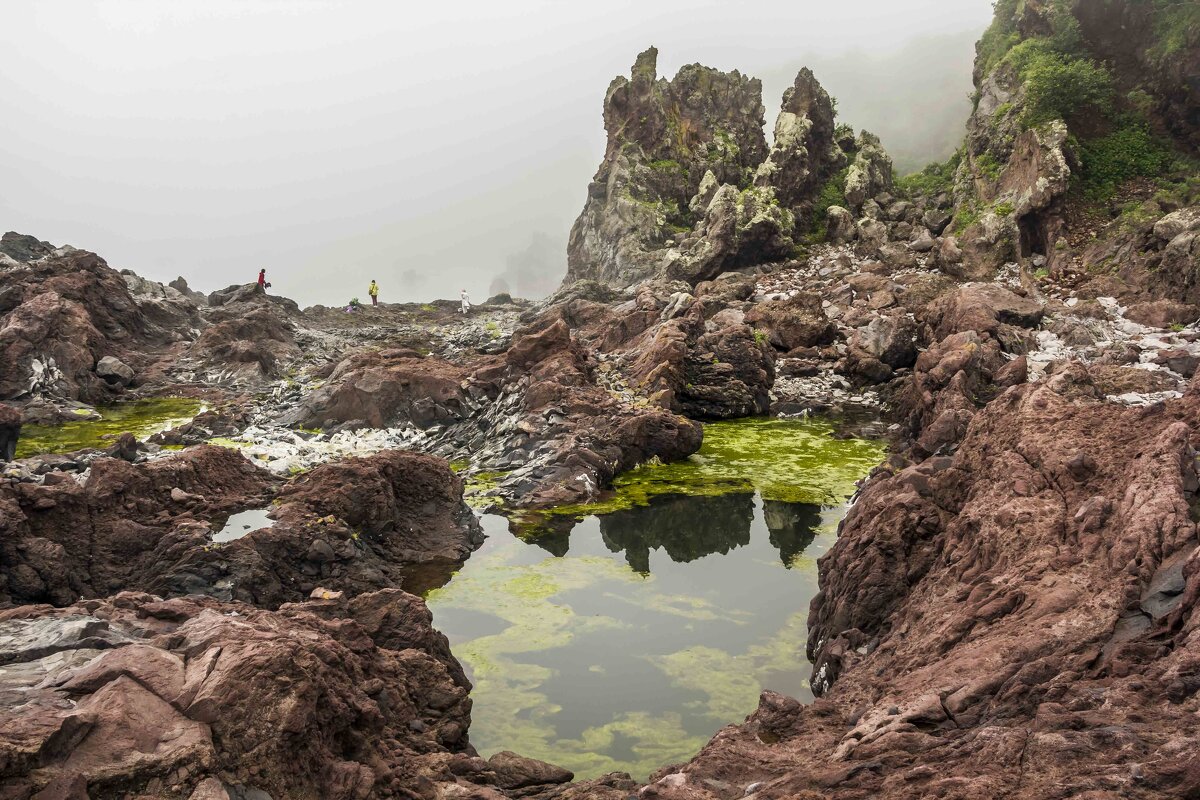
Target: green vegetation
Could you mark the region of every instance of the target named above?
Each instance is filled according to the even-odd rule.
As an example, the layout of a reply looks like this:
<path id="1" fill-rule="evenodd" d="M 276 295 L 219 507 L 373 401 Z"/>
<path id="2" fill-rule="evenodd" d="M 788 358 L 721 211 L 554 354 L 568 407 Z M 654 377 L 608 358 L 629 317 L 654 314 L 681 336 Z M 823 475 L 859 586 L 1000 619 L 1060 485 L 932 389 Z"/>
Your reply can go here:
<path id="1" fill-rule="evenodd" d="M 1180 323 L 1172 323 L 1169 325 L 1169 329 L 1174 332 L 1180 332 L 1184 329 L 1184 325 Z"/>
<path id="2" fill-rule="evenodd" d="M 1002 173 L 1004 165 L 1000 164 L 996 158 L 989 152 L 984 152 L 975 158 L 974 164 L 979 171 L 989 180 L 994 182 L 997 181 Z"/>
<path id="3" fill-rule="evenodd" d="M 1020 72 L 1026 86 L 1026 107 L 1021 120 L 1028 128 L 1056 118 L 1069 120 L 1084 109 L 1103 109 L 1111 100 L 1113 92 L 1112 76 L 1106 68 L 1097 64 L 1091 58 L 1066 56 L 1039 48 L 1030 48 L 1028 60 Z M 1032 40 L 1019 46 L 1039 44 L 1042 40 Z"/>
<path id="4" fill-rule="evenodd" d="M 41 454 L 65 453 L 87 448 L 101 449 L 110 446 L 113 438 L 128 431 L 141 440 L 154 434 L 177 426 L 189 421 L 204 408 L 198 399 L 166 397 L 135 401 L 97 409 L 102 417 L 98 420 L 74 420 L 55 426 L 35 425 L 23 425 L 15 456 L 23 458 Z"/>
<path id="5" fill-rule="evenodd" d="M 1001 202 L 993 206 L 993 212 L 997 215 L 1003 217 L 1013 214 L 1015 210 L 1015 206 L 1009 202 Z"/>
<path id="6" fill-rule="evenodd" d="M 504 479 L 508 475 L 508 471 L 481 471 L 473 473 L 468 473 L 463 476 L 464 490 L 464 501 L 473 508 L 481 509 L 498 503 L 500 498 L 486 496 L 486 492 L 497 487 Z M 454 471 L 461 475 L 468 466 L 464 466 Z"/>
<path id="7" fill-rule="evenodd" d="M 1069 119 L 1085 109 L 1104 108 L 1111 99 L 1113 81 L 1107 69 L 1090 58 L 1084 48 L 1077 21 L 1071 12 L 1069 0 L 1051 0 L 1046 15 L 1052 30 L 1045 36 L 1022 40 L 1015 23 L 1024 6 L 1023 0 L 996 0 L 994 20 L 979 42 L 978 55 L 984 76 L 1002 64 L 1013 70 L 1026 89 L 1026 101 L 1021 122 L 1027 128 L 1055 118 Z M 996 110 L 995 117 L 1002 118 L 1012 109 L 1007 103 Z"/>
<path id="8" fill-rule="evenodd" d="M 977 58 L 982 67 L 982 74 L 987 75 L 1021 39 L 1016 29 L 1015 18 L 1023 0 L 997 0 L 993 3 L 994 19 L 977 44 Z"/>
<path id="9" fill-rule="evenodd" d="M 929 164 L 920 171 L 895 180 L 894 187 L 898 193 L 906 197 L 933 196 L 948 191 L 952 188 L 955 174 L 962 158 L 962 149 L 953 154 L 946 162 Z"/>
<path id="10" fill-rule="evenodd" d="M 971 202 L 973 203 L 965 204 L 955 213 L 952 224 L 952 230 L 958 232 L 962 231 L 979 221 L 982 215 L 982 211 L 976 202 Z"/>
<path id="11" fill-rule="evenodd" d="M 1173 163 L 1176 157 L 1167 146 L 1150 133 L 1144 122 L 1128 116 L 1119 122 L 1118 127 L 1109 134 L 1077 143 L 1076 148 L 1081 166 L 1076 176 L 1077 186 L 1087 200 L 1102 201 L 1112 197 L 1120 185 L 1131 178 L 1161 176 Z"/>
<path id="12" fill-rule="evenodd" d="M 677 161 L 670 159 L 662 159 L 653 161 L 648 164 L 649 168 L 657 171 L 668 172 L 683 172 L 683 168 Z"/>
<path id="13" fill-rule="evenodd" d="M 822 187 L 814 202 L 811 215 L 802 239 L 804 243 L 815 244 L 824 241 L 827 234 L 827 213 L 829 208 L 833 206 L 845 207 L 848 205 L 845 195 L 845 186 L 849 168 L 847 167 L 834 174 Z"/>
<path id="14" fill-rule="evenodd" d="M 1152 60 L 1160 64 L 1189 48 L 1197 46 L 1200 41 L 1200 4 L 1183 0 L 1151 0 L 1155 10 L 1154 32 L 1156 40 L 1147 53 Z"/>

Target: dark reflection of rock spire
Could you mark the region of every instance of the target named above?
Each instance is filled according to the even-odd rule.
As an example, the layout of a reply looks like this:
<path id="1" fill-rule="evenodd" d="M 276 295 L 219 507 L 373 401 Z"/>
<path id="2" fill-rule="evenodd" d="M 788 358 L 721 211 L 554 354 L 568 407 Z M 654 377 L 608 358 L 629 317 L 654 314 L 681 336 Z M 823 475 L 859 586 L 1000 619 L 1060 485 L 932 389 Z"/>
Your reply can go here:
<path id="1" fill-rule="evenodd" d="M 789 567 L 796 556 L 800 555 L 813 540 L 817 529 L 821 523 L 821 507 L 817 505 L 791 503 L 778 501 L 764 500 L 764 519 L 769 532 L 769 539 L 772 545 L 778 549 L 783 564 Z"/>
<path id="2" fill-rule="evenodd" d="M 599 518 L 600 530 L 605 545 L 613 552 L 624 551 L 629 566 L 640 573 L 649 573 L 649 554 L 651 549 L 663 549 L 674 562 L 688 562 L 715 553 L 725 554 L 736 547 L 748 545 L 750 541 L 750 529 L 754 514 L 753 494 L 732 494 L 715 497 L 699 497 L 671 495 L 656 498 L 647 506 L 612 513 Z"/>
<path id="3" fill-rule="evenodd" d="M 576 518 L 564 515 L 558 516 L 539 516 L 532 522 L 527 521 L 519 522 L 510 518 L 509 528 L 513 535 L 526 542 L 537 546 L 557 557 L 564 557 L 569 550 L 571 530 L 579 523 Z"/>

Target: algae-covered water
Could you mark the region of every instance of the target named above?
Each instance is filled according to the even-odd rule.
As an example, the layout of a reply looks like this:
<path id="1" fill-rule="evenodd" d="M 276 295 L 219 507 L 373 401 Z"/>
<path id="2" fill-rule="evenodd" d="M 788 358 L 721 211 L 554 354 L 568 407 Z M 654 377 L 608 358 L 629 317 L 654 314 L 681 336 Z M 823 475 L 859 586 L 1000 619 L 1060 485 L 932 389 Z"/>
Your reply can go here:
<path id="1" fill-rule="evenodd" d="M 24 458 L 36 455 L 65 453 L 87 448 L 104 448 L 112 445 L 112 438 L 128 431 L 140 439 L 182 424 L 192 419 L 202 408 L 201 401 L 187 398 L 152 398 L 98 408 L 101 420 L 82 419 L 69 421 L 59 425 L 27 425 L 22 427 L 16 451 L 16 458 Z"/>
<path id="2" fill-rule="evenodd" d="M 474 683 L 471 741 L 486 756 L 505 748 L 566 766 L 585 778 L 620 769 L 641 778 L 662 765 L 690 758 L 722 725 L 739 721 L 754 708 L 764 687 L 810 701 L 805 650 L 807 606 L 817 588 L 815 560 L 831 546 L 853 484 L 883 457 L 879 443 L 834 438 L 832 426 L 820 421 L 745 420 L 707 425 L 704 449 L 686 462 L 642 467 L 621 479 L 615 496 L 594 505 L 569 509 L 535 538 L 513 536 L 506 518 L 487 514 L 482 521 L 489 538 L 447 585 L 426 595 L 437 627 L 445 633 Z"/>

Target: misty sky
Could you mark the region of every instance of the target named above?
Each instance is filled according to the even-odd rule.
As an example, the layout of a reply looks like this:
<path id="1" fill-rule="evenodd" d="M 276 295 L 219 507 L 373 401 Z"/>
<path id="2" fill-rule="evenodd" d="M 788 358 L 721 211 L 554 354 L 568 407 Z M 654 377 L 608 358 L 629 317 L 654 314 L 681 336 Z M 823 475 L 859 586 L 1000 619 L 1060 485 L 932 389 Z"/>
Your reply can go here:
<path id="1" fill-rule="evenodd" d="M 991 18 L 990 0 L 783 0 L 773 1 L 645 0 L 398 3 L 303 0 L 152 0 L 145 2 L 26 2 L 0 5 L 0 89 L 6 117 L 0 129 L 0 227 L 96 251 L 112 265 L 163 281 L 181 275 L 203 292 L 251 279 L 265 266 L 275 290 L 304 304 L 342 304 L 377 278 L 384 302 L 453 296 L 463 287 L 482 300 L 493 278 L 540 233 L 564 244 L 603 151 L 602 98 L 612 76 L 627 73 L 637 53 L 652 43 L 660 49 L 659 73 L 668 77 L 691 61 L 762 77 L 768 130 L 797 67 L 808 64 L 838 101 L 841 120 L 876 128 L 910 166 L 954 147 L 966 116 L 972 43 Z M 946 114 L 949 137 L 926 132 L 931 114 Z"/>

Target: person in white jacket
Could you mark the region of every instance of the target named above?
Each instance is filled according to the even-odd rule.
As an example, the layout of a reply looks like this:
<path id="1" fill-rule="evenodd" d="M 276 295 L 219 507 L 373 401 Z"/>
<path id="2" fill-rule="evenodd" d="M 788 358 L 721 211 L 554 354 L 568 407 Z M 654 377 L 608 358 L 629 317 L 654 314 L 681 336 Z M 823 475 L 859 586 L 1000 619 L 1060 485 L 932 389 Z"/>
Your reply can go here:
<path id="1" fill-rule="evenodd" d="M 461 309 L 461 313 L 465 315 L 470 310 L 471 304 L 466 290 L 465 288 L 460 291 Z"/>

